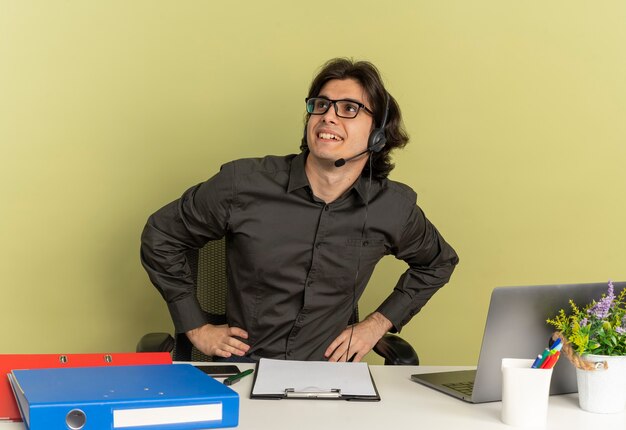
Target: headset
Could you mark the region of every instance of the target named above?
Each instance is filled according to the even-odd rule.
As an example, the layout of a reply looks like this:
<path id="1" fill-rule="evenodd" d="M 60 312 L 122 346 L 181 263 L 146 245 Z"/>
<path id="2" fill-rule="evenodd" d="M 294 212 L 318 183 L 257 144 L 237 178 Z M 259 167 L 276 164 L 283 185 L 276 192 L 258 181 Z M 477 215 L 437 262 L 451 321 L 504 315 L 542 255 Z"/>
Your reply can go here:
<path id="1" fill-rule="evenodd" d="M 390 96 L 386 91 L 385 96 L 385 109 L 383 119 L 380 127 L 374 129 L 371 133 L 368 140 L 368 149 L 370 152 L 377 153 L 381 151 L 386 144 L 387 140 L 385 133 L 385 127 L 387 122 L 389 110 L 389 100 Z"/>

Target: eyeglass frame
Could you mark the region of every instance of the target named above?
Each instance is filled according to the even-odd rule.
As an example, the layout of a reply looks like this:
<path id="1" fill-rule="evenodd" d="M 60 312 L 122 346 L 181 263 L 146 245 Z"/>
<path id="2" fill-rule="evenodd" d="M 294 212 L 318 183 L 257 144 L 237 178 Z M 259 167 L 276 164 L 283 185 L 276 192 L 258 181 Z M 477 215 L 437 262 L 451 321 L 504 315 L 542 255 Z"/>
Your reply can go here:
<path id="1" fill-rule="evenodd" d="M 353 119 L 357 117 L 361 109 L 373 117 L 374 113 L 362 103 L 352 99 L 339 99 L 335 100 L 324 97 L 306 97 L 305 100 L 306 110 L 309 115 L 323 115 L 327 113 L 331 105 L 334 107 L 335 113 L 338 117 L 348 119 Z M 338 111 L 337 102 L 348 102 L 356 104 L 359 108 L 353 117 L 348 117 L 340 115 Z M 327 109 L 323 112 L 317 113 L 309 112 L 308 107 L 308 100 L 320 99 L 328 101 L 329 105 Z"/>

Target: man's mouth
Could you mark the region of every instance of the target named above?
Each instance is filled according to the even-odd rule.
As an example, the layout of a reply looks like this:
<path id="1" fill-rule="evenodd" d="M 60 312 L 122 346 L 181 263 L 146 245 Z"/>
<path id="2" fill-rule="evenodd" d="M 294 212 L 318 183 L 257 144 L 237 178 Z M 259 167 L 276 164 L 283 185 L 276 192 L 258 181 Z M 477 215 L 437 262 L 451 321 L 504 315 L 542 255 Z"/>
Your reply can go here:
<path id="1" fill-rule="evenodd" d="M 340 137 L 331 133 L 325 133 L 323 132 L 318 134 L 318 137 L 322 139 L 331 140 L 341 141 L 344 140 Z"/>

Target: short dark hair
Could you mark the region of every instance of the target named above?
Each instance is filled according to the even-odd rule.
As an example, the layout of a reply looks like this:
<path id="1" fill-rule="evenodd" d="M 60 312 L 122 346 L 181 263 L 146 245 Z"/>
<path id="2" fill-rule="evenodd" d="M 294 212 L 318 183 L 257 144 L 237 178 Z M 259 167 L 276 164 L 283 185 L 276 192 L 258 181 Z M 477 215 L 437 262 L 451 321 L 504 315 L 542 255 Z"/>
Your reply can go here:
<path id="1" fill-rule="evenodd" d="M 396 101 L 385 88 L 378 70 L 373 64 L 367 61 L 356 61 L 346 58 L 335 58 L 324 64 L 319 72 L 312 82 L 307 97 L 317 97 L 325 84 L 331 80 L 355 79 L 364 89 L 371 103 L 376 127 L 380 126 L 383 120 L 387 97 L 389 98 L 389 110 L 385 130 L 387 142 L 380 152 L 372 152 L 372 176 L 377 179 L 385 179 L 395 166 L 391 161 L 390 152 L 395 149 L 404 147 L 409 139 L 404 127 L 399 106 Z M 299 148 L 303 151 L 308 149 L 307 140 L 307 124 L 311 114 L 305 114 L 304 134 Z M 363 176 L 369 175 L 369 164 L 363 170 Z"/>

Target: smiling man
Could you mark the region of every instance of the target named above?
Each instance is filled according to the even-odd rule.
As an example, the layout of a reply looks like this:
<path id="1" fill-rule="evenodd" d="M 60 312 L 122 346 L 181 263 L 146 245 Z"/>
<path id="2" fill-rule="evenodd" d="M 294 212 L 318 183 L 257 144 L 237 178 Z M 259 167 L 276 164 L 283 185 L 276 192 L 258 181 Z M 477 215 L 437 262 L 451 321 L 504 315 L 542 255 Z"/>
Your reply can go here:
<path id="1" fill-rule="evenodd" d="M 386 179 L 393 166 L 390 160 L 391 151 L 408 143 L 397 102 L 385 89 L 377 69 L 370 62 L 335 59 L 325 64 L 311 85 L 306 102 L 306 124 L 299 154 L 239 160 L 228 163 L 212 178 L 187 190 L 181 198 L 165 206 L 150 217 L 142 235 L 141 258 L 150 278 L 167 302 L 177 332 L 185 333 L 199 350 L 227 361 L 255 361 L 262 357 L 301 360 L 360 361 L 385 333 L 399 331 L 449 279 L 459 258 L 416 204 L 416 194 L 408 186 Z M 192 276 L 184 253 L 226 236 L 230 279 L 227 306 L 228 325 L 214 326 L 207 323 L 195 296 Z M 356 303 L 367 285 L 376 264 L 384 255 L 392 255 L 406 262 L 408 266 L 386 298 L 376 311 L 359 323 L 348 325 Z"/>

